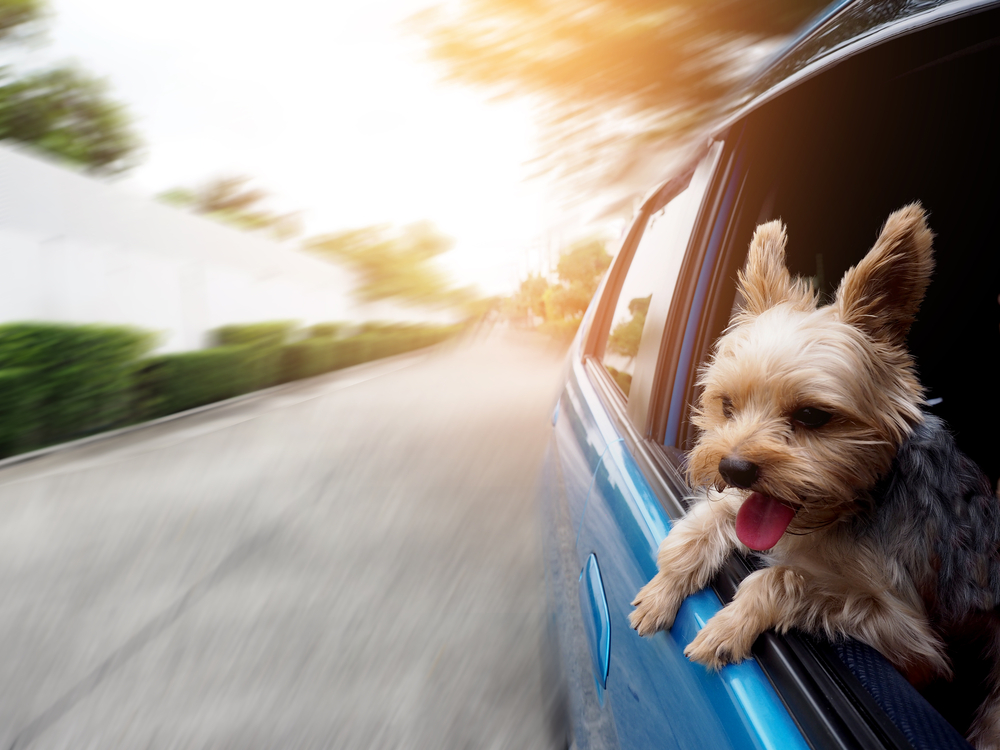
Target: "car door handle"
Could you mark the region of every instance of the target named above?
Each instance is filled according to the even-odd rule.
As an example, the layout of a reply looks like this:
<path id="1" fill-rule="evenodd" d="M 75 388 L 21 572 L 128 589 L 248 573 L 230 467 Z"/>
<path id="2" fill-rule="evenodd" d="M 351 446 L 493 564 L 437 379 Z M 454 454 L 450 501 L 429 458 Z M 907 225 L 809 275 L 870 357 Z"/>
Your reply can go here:
<path id="1" fill-rule="evenodd" d="M 579 590 L 581 611 L 590 649 L 595 677 L 601 688 L 605 688 L 609 669 L 610 645 L 610 617 L 599 565 L 595 554 L 591 553 L 581 572 Z"/>

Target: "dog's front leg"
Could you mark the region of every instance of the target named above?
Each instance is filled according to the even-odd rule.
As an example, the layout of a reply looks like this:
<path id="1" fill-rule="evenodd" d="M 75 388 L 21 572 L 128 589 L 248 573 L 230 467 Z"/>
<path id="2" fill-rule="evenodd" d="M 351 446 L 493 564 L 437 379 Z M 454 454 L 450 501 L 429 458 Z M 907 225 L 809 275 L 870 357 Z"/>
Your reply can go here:
<path id="1" fill-rule="evenodd" d="M 795 616 L 804 593 L 805 581 L 799 573 L 785 565 L 757 570 L 742 581 L 732 602 L 710 619 L 683 653 L 691 659 L 717 670 L 727 663 L 744 661 L 750 654 L 752 645 L 760 634 L 783 621 Z"/>
<path id="2" fill-rule="evenodd" d="M 920 684 L 938 675 L 951 678 L 951 669 L 940 638 L 935 634 L 922 614 L 885 591 L 858 591 L 841 589 L 810 578 L 797 569 L 786 566 L 775 566 L 754 572 L 742 582 L 732 602 L 713 617 L 685 650 L 685 656 L 716 669 L 727 663 L 741 661 L 748 657 L 754 641 L 763 631 L 773 628 L 783 633 L 793 628 L 830 638 L 845 636 L 855 638 L 877 649 L 912 682 Z"/>
<path id="3" fill-rule="evenodd" d="M 645 636 L 671 627 L 679 607 L 687 596 L 704 588 L 719 569 L 728 555 L 738 544 L 734 529 L 735 511 L 727 500 L 710 501 L 706 498 L 695 504 L 685 516 L 675 524 L 660 546 L 658 557 L 659 573 L 641 589 L 632 603 L 637 608 L 630 614 L 630 624 L 640 635 Z"/>

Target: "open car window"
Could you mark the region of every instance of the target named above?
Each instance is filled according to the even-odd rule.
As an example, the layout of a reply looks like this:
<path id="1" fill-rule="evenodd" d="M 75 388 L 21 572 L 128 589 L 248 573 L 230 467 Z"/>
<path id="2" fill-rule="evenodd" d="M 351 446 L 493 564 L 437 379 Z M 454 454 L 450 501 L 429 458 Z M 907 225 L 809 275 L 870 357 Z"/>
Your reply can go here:
<path id="1" fill-rule="evenodd" d="M 738 160 L 742 165 L 739 196 L 726 220 L 726 237 L 715 264 L 705 272 L 710 281 L 696 333 L 695 356 L 677 372 L 684 415 L 676 445 L 688 451 L 698 437 L 690 416 L 698 399 L 697 370 L 711 355 L 712 347 L 740 303 L 734 285 L 756 225 L 777 218 L 788 227 L 787 264 L 793 275 L 811 279 L 825 304 L 830 302 L 844 273 L 868 252 L 890 212 L 917 200 L 924 204 L 934 234 L 935 273 L 907 341 L 927 396 L 926 410 L 943 418 L 963 451 L 981 467 L 996 488 L 1000 473 L 1000 437 L 989 420 L 982 420 L 982 396 L 995 388 L 995 369 L 990 365 L 1000 344 L 1000 233 L 993 218 L 1000 191 L 995 176 L 1000 165 L 1000 144 L 993 136 L 1000 123 L 1000 45 L 976 37 L 992 33 L 982 18 L 961 30 L 970 40 L 964 51 L 935 57 L 933 34 L 910 38 L 845 64 L 752 113 L 740 124 Z M 982 698 L 983 660 L 972 652 L 957 654 L 955 681 L 929 686 L 922 692 L 958 732 L 965 733 Z"/>

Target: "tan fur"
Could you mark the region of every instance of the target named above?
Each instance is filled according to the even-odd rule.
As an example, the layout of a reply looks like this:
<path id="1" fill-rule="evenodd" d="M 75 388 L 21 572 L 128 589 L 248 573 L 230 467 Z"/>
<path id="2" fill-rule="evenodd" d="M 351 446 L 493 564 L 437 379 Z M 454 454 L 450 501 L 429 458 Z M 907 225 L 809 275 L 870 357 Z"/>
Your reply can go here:
<path id="1" fill-rule="evenodd" d="M 918 582 L 874 549 L 858 545 L 844 521 L 867 502 L 867 492 L 890 467 L 898 447 L 920 419 L 923 394 L 904 340 L 928 285 L 933 265 L 930 233 L 920 204 L 912 204 L 891 214 L 871 252 L 846 274 L 831 305 L 819 307 L 811 286 L 792 279 L 785 266 L 786 232 L 778 220 L 759 227 L 753 237 L 745 269 L 739 274 L 739 291 L 745 304 L 717 345 L 711 362 L 700 375 L 702 394 L 694 420 L 702 433 L 688 460 L 691 485 L 710 488 L 664 540 L 658 556 L 659 573 L 636 595 L 630 624 L 643 636 L 671 626 L 682 600 L 707 585 L 732 549 L 747 551 L 735 534 L 735 518 L 749 490 L 728 488 L 718 469 L 722 458 L 739 458 L 761 468 L 752 490 L 776 497 L 797 510 L 792 523 L 774 547 L 762 555 L 769 566 L 746 577 L 733 600 L 706 624 L 684 654 L 713 668 L 748 657 L 755 638 L 769 628 L 784 632 L 792 628 L 833 638 L 849 635 L 876 648 L 916 685 L 952 673 L 941 639 L 929 625 Z M 979 748 L 1000 746 L 1000 688 L 982 710 L 973 732 Z M 819 429 L 806 428 L 790 417 L 805 406 L 824 410 L 834 416 Z"/>

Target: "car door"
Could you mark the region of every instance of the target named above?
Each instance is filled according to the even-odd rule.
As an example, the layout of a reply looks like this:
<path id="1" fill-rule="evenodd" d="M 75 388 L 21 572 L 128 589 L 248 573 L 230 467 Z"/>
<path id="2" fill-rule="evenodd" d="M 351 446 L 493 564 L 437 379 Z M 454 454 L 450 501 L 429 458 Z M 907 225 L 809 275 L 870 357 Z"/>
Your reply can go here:
<path id="1" fill-rule="evenodd" d="M 687 312 L 684 299 L 674 299 L 695 225 L 723 165 L 723 144 L 715 143 L 693 167 L 651 197 L 643 208 L 644 228 L 629 256 L 620 258 L 604 292 L 577 375 L 578 390 L 589 411 L 605 417 L 595 421 L 603 451 L 596 463 L 578 527 L 579 602 L 594 674 L 594 690 L 607 725 L 614 728 L 614 745 L 624 748 L 657 747 L 806 747 L 798 730 L 757 665 L 751 661 L 713 673 L 685 658 L 682 650 L 721 603 L 712 590 L 699 593 L 684 603 L 673 630 L 643 640 L 632 631 L 627 619 L 635 593 L 655 574 L 657 547 L 670 529 L 670 514 L 660 497 L 668 497 L 674 517 L 682 513 L 684 486 L 674 467 L 663 465 L 654 472 L 665 479 L 657 495 L 633 456 L 634 445 L 644 439 L 645 418 L 655 388 L 662 387 L 655 376 L 657 359 Z"/>

